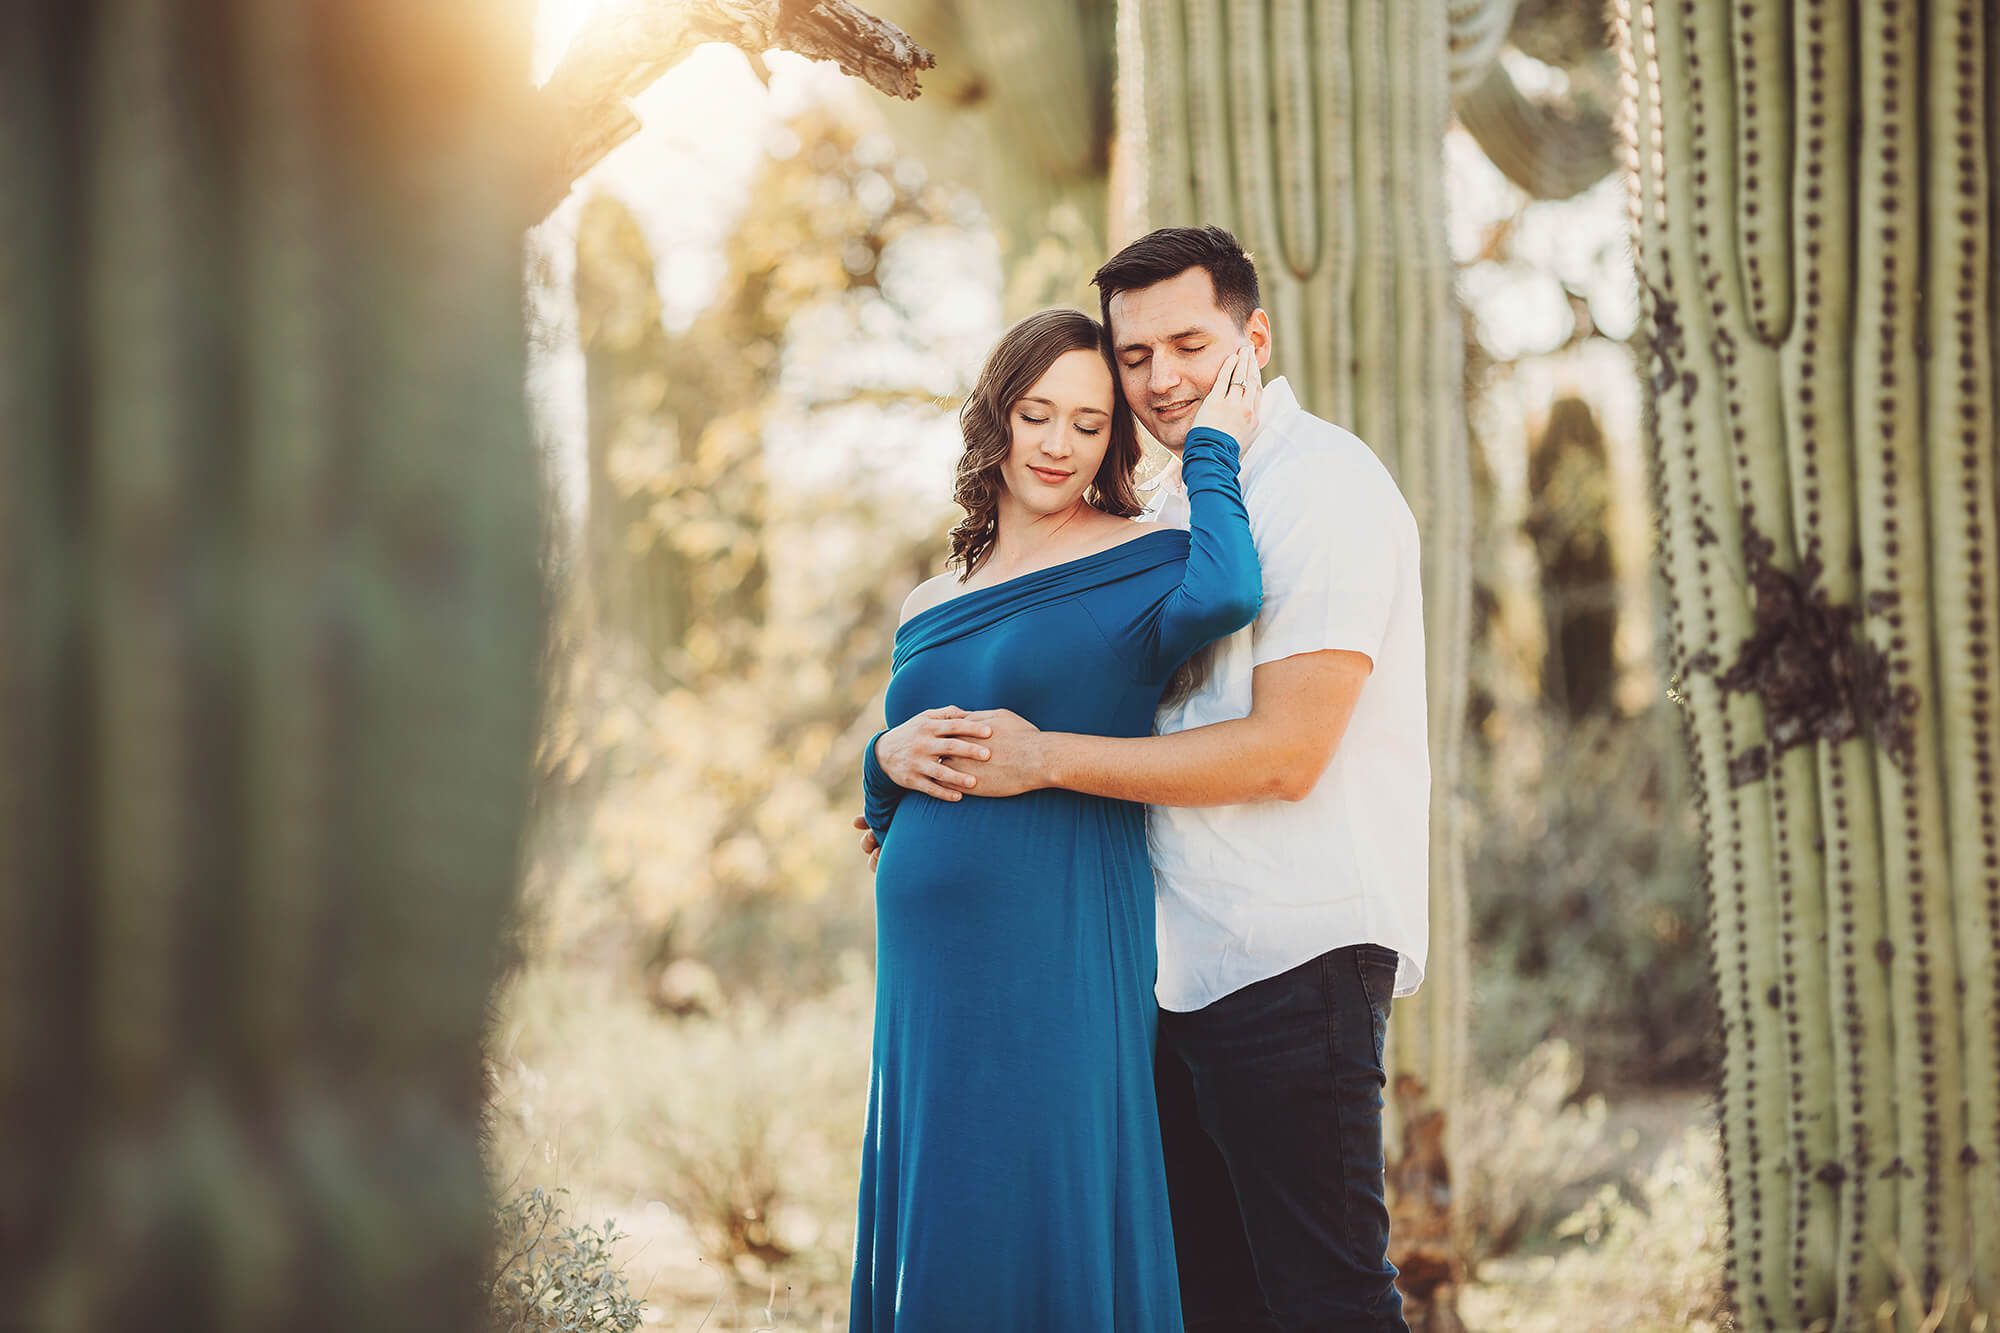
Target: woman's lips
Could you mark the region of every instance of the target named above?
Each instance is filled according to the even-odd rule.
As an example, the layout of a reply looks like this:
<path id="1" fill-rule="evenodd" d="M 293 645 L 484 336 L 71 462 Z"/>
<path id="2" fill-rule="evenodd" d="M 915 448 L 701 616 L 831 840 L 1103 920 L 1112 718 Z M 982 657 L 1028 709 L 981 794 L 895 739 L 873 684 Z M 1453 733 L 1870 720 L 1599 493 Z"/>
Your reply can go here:
<path id="1" fill-rule="evenodd" d="M 1058 485 L 1068 480 L 1074 473 L 1062 472 L 1031 466 L 1027 469 L 1035 474 L 1038 478 L 1051 485 Z"/>

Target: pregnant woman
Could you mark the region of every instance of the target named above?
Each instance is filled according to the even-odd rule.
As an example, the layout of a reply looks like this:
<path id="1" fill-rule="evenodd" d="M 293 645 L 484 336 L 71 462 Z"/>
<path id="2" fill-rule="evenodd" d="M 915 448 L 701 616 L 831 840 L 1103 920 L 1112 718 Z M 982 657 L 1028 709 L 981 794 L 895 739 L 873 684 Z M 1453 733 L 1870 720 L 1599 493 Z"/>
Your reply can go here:
<path id="1" fill-rule="evenodd" d="M 1050 789 L 999 800 L 960 800 L 970 779 L 939 764 L 924 792 L 904 792 L 882 773 L 875 746 L 898 738 L 879 732 L 865 752 L 866 825 L 881 845 L 877 874 L 877 993 L 849 1328 L 877 1333 L 1098 1333 L 1179 1330 L 1181 1313 L 1152 1074 L 1156 1016 L 1153 888 L 1141 805 Z M 1137 433 L 1117 391 L 1102 327 L 1079 311 L 1049 310 L 1022 321 L 999 340 L 965 406 L 956 498 L 967 514 L 951 535 L 953 572 L 920 585 L 903 607 L 886 712 L 904 730 L 938 723 L 923 707 L 950 698 L 959 736 L 978 737 L 978 710 L 1008 708 L 1045 729 L 1122 736 L 1148 735 L 1162 692 L 1193 652 L 1253 620 L 1262 592 L 1237 476 L 1237 443 L 1253 422 L 1259 385 L 1254 360 L 1240 351 L 1226 363 L 1183 446 L 1191 531 L 1136 522 Z"/>

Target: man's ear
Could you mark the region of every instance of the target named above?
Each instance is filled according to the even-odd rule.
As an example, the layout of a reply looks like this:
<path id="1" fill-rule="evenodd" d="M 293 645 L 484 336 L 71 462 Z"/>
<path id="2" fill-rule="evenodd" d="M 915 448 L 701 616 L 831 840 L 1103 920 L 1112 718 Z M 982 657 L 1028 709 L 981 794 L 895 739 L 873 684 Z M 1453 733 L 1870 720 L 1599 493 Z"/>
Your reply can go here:
<path id="1" fill-rule="evenodd" d="M 1251 344 L 1260 370 L 1268 365 L 1272 355 L 1271 325 L 1267 312 L 1260 307 L 1252 312 L 1245 325 L 1245 333 Z"/>

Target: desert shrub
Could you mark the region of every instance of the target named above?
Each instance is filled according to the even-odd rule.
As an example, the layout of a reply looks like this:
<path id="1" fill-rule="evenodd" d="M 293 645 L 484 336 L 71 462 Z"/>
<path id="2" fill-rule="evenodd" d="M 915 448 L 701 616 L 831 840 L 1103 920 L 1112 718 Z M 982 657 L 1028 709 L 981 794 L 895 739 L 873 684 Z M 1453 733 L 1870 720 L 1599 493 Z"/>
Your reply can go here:
<path id="1" fill-rule="evenodd" d="M 1599 1088 L 1635 1082 L 1692 1082 L 1706 1075 L 1715 1026 L 1707 964 L 1698 823 L 1686 780 L 1678 722 L 1662 710 L 1637 718 L 1595 719 L 1572 725 L 1550 715 L 1532 722 L 1533 734 L 1512 742 L 1513 756 L 1484 756 L 1468 867 L 1474 938 L 1473 1047 L 1484 1074 L 1497 1080 L 1547 1038 L 1565 1039 L 1582 1059 L 1585 1086 Z"/>
<path id="2" fill-rule="evenodd" d="M 1478 1285 L 1467 1292 L 1464 1313 L 1470 1326 L 1520 1333 L 1566 1333 L 1579 1327 L 1630 1330 L 1634 1333 L 1713 1333 L 1728 1326 L 1721 1257 L 1725 1237 L 1718 1145 L 1712 1128 L 1691 1127 L 1635 1182 L 1608 1181 L 1554 1228 L 1555 1250 L 1484 1263 Z"/>
<path id="3" fill-rule="evenodd" d="M 1470 1262 L 1503 1255 L 1547 1235 L 1554 1225 L 1622 1169 L 1623 1146 L 1608 1133 L 1605 1101 L 1598 1095 L 1576 1100 L 1581 1073 L 1575 1052 L 1566 1042 L 1550 1041 L 1536 1048 L 1504 1082 L 1471 1092 L 1456 1135 L 1461 1223 Z"/>
<path id="4" fill-rule="evenodd" d="M 827 964 L 841 978 L 831 990 L 779 1006 L 725 993 L 720 1012 L 679 1017 L 664 1012 L 616 970 L 532 963 L 502 998 L 492 1051 L 495 1071 L 492 1154 L 496 1170 L 560 1182 L 648 1230 L 637 1220 L 663 1205 L 673 1222 L 649 1240 L 647 1303 L 674 1316 L 704 1308 L 715 1295 L 718 1272 L 729 1285 L 723 1308 L 735 1302 L 737 1284 L 755 1298 L 772 1291 L 810 1328 L 824 1312 L 844 1310 L 869 1057 L 873 978 L 860 956 Z"/>
<path id="5" fill-rule="evenodd" d="M 1608 1327 L 1669 1330 L 1703 1330 L 1721 1327 L 1726 1308 L 1721 1259 L 1725 1225 L 1721 1195 L 1719 1149 L 1713 1130 L 1691 1127 L 1638 1184 L 1635 1197 L 1617 1184 L 1606 1183 L 1584 1206 L 1557 1227 L 1556 1234 L 1579 1242 L 1556 1257 L 1550 1283 L 1562 1309 L 1590 1310 Z"/>
<path id="6" fill-rule="evenodd" d="M 743 1272 L 781 1265 L 812 1281 L 845 1276 L 851 1257 L 852 1217 L 868 1067 L 868 1003 L 865 988 L 858 987 L 778 1010 L 744 1004 L 723 1016 L 684 1023 L 679 1044 L 681 1066 L 693 1075 L 657 1085 L 638 1137 L 653 1153 L 662 1197 L 687 1219 L 712 1254 Z"/>
<path id="7" fill-rule="evenodd" d="M 621 1237 L 609 1220 L 599 1227 L 567 1221 L 561 1199 L 566 1190 L 548 1191 L 538 1186 L 519 1191 L 502 1202 L 495 1217 L 495 1269 L 490 1291 L 492 1333 L 632 1333 L 641 1323 L 643 1304 L 630 1293 L 623 1271 L 613 1260 L 612 1247 Z"/>

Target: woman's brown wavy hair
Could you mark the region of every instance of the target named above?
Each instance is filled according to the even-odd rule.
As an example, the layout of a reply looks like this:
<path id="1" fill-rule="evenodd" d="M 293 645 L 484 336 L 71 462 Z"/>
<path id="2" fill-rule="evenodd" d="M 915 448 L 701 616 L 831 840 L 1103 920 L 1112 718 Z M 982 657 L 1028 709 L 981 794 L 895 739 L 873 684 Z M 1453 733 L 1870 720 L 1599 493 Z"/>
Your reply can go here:
<path id="1" fill-rule="evenodd" d="M 966 449 L 957 464 L 954 498 L 966 515 L 951 531 L 949 564 L 958 568 L 963 582 L 990 550 L 997 533 L 998 499 L 1005 484 L 1002 469 L 1011 448 L 1010 416 L 1015 405 L 1062 355 L 1075 350 L 1097 351 L 1111 373 L 1114 400 L 1106 450 L 1097 474 L 1083 496 L 1088 504 L 1108 514 L 1131 518 L 1143 512 L 1133 478 L 1142 454 L 1133 417 L 1118 388 L 1118 378 L 1105 327 L 1081 310 L 1054 308 L 1026 317 L 1004 333 L 986 360 L 959 416 Z"/>

